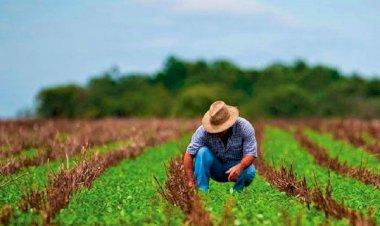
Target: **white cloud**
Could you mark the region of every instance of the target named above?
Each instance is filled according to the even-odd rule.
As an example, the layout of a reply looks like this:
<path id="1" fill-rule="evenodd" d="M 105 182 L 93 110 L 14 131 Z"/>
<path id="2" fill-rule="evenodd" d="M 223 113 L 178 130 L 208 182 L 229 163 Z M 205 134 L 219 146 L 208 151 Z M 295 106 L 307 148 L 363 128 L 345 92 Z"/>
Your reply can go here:
<path id="1" fill-rule="evenodd" d="M 255 0 L 194 0 L 177 0 L 172 4 L 174 4 L 173 8 L 179 12 L 192 13 L 220 13 L 236 15 L 261 15 L 270 17 L 279 22 L 286 25 L 291 26 L 295 26 L 300 25 L 298 21 L 294 16 L 289 14 L 279 8 L 272 5 Z"/>
<path id="2" fill-rule="evenodd" d="M 174 9 L 184 12 L 192 12 L 196 13 L 200 12 L 211 13 L 221 13 L 242 14 L 254 14 L 261 13 L 266 11 L 266 6 L 256 1 L 240 0 L 233 0 L 235 1 L 227 0 L 178 0 L 174 2 Z"/>
<path id="3" fill-rule="evenodd" d="M 133 0 L 136 2 L 146 6 L 162 6 L 170 9 L 175 11 L 179 13 L 196 14 L 225 14 L 230 15 L 261 16 L 265 16 L 271 18 L 277 22 L 284 25 L 294 27 L 300 25 L 300 21 L 294 16 L 282 9 L 270 4 L 256 0 Z"/>

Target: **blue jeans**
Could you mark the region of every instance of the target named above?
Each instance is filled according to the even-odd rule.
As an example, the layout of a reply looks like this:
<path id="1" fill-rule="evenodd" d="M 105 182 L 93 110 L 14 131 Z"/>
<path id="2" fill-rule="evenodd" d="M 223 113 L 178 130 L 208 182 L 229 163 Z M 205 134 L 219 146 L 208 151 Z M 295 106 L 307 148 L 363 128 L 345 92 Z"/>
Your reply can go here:
<path id="1" fill-rule="evenodd" d="M 198 187 L 201 190 L 207 190 L 209 187 L 209 180 L 210 176 L 213 180 L 220 182 L 228 182 L 228 177 L 229 175 L 225 173 L 228 170 L 239 163 L 239 161 L 223 165 L 212 153 L 208 147 L 204 146 L 199 149 L 195 157 L 195 161 L 194 172 Z M 245 169 L 235 183 L 234 188 L 235 191 L 241 191 L 245 187 L 249 186 L 252 182 L 255 176 L 256 171 L 254 165 L 251 165 Z"/>

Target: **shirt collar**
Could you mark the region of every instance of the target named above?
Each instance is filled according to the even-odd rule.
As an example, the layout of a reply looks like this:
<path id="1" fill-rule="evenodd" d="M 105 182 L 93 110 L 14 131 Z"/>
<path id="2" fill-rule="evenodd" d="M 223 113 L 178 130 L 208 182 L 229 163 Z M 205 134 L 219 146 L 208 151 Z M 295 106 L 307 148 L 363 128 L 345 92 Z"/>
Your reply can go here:
<path id="1" fill-rule="evenodd" d="M 229 128 L 230 132 L 229 137 L 230 137 L 236 133 L 237 125 L 237 121 Z M 217 137 L 217 135 L 210 133 L 207 134 L 213 137 Z"/>

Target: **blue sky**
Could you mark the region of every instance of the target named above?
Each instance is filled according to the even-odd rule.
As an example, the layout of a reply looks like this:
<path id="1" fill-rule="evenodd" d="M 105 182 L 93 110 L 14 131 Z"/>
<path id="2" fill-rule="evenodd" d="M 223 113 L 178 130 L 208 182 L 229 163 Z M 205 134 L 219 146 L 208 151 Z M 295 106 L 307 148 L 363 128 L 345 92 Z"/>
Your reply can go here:
<path id="1" fill-rule="evenodd" d="M 59 84 L 72 82 L 83 84 L 91 77 L 117 65 L 122 72 L 153 72 L 159 69 L 167 56 L 173 54 L 190 60 L 200 58 L 211 60 L 219 58 L 226 58 L 243 67 L 261 67 L 275 61 L 291 62 L 297 58 L 302 58 L 313 64 L 322 63 L 334 66 L 347 73 L 357 72 L 369 77 L 380 76 L 380 5 L 380 1 L 320 0 L 316 1 L 298 0 L 287 1 L 281 0 L 258 1 L 254 0 L 119 0 L 90 0 L 86 1 L 72 0 L 59 1 L 39 0 L 0 0 L 0 118 L 13 117 L 19 109 L 34 107 L 36 95 L 41 88 Z"/>

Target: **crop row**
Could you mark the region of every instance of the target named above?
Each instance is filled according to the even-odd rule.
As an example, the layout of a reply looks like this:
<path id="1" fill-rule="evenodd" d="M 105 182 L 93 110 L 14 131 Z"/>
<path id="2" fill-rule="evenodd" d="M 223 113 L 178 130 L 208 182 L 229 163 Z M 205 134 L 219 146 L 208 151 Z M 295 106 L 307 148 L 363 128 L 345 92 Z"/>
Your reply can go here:
<path id="1" fill-rule="evenodd" d="M 56 213 L 67 205 L 70 199 L 71 195 L 82 187 L 89 187 L 92 183 L 107 167 L 115 165 L 127 157 L 135 156 L 141 153 L 142 148 L 146 146 L 153 146 L 162 143 L 169 139 L 178 138 L 181 131 L 194 129 L 192 121 L 185 124 L 180 124 L 174 121 L 164 122 L 159 123 L 151 123 L 149 127 L 145 126 L 133 133 L 127 149 L 113 151 L 103 155 L 93 155 L 80 162 L 70 169 L 66 169 L 62 168 L 58 173 L 50 177 L 46 189 L 38 191 L 31 190 L 19 200 L 18 204 L 13 216 L 8 213 L 8 219 L 4 218 L 6 221 L 13 217 L 18 216 L 28 215 L 30 208 L 38 212 L 43 221 L 49 223 Z M 21 210 L 25 213 L 20 214 L 17 210 Z M 26 219 L 21 217 L 17 217 L 17 219 Z M 9 208 L 5 208 L 7 214 Z"/>
<path id="2" fill-rule="evenodd" d="M 322 132 L 329 132 L 337 139 L 343 140 L 355 146 L 355 147 L 362 148 L 379 159 L 380 159 L 380 121 L 370 121 L 356 120 L 350 119 L 352 120 L 335 120 L 325 121 L 317 120 L 303 121 L 302 123 L 310 127 L 315 130 Z"/>
<path id="3" fill-rule="evenodd" d="M 25 191 L 29 187 L 34 189 L 35 188 L 46 187 L 47 183 L 47 177 L 49 169 L 55 170 L 52 172 L 56 172 L 63 161 L 58 160 L 54 161 L 49 161 L 49 164 L 44 164 L 37 166 L 19 168 L 21 171 L 13 175 L 0 176 L 0 188 L 1 192 L 0 199 L 0 206 L 1 206 L 7 203 L 15 203 Z M 171 121 L 163 121 L 159 123 L 155 121 L 157 123 L 152 123 L 149 127 L 144 124 L 140 124 L 141 128 L 133 132 L 129 137 L 129 143 L 121 141 L 95 148 L 85 149 L 87 155 L 97 152 L 101 153 L 121 148 L 125 148 L 127 144 L 132 144 L 135 146 L 153 146 L 164 141 L 178 137 L 178 135 L 183 133 L 185 129 L 190 130 L 193 128 L 192 122 L 187 122 L 186 124 L 182 124 Z M 83 154 L 73 156 L 67 156 L 64 160 L 65 164 L 75 161 L 79 161 Z M 139 124 L 135 124 L 135 126 L 139 126 Z"/>
<path id="4" fill-rule="evenodd" d="M 59 161 L 53 161 L 46 164 L 38 166 L 25 167 L 15 174 L 0 177 L 0 206 L 11 203 L 16 203 L 21 197 L 24 194 L 30 189 L 37 190 L 41 189 L 47 186 L 48 182 L 48 176 L 49 172 L 57 174 L 63 162 Z M 93 147 L 86 150 L 86 155 L 90 155 L 92 153 L 96 153 L 103 154 L 109 151 L 126 148 L 129 143 L 120 141 L 118 142 L 112 143 L 105 145 Z M 80 161 L 83 155 L 77 155 L 65 160 L 64 164 L 68 168 L 76 162 Z"/>
<path id="5" fill-rule="evenodd" d="M 172 207 L 165 204 L 160 196 L 157 192 L 158 187 L 153 177 L 156 177 L 160 184 L 164 182 L 166 175 L 165 167 L 170 159 L 179 153 L 179 148 L 186 144 L 190 138 L 186 137 L 177 142 L 173 142 L 157 148 L 147 148 L 144 154 L 134 160 L 124 160 L 119 166 L 108 169 L 105 173 L 95 180 L 91 189 L 84 189 L 74 195 L 69 205 L 66 209 L 62 209 L 56 217 L 55 221 L 65 225 L 69 225 L 74 223 L 82 225 L 107 224 L 109 225 L 118 224 L 140 225 L 146 223 L 150 223 L 172 225 L 172 224 L 179 225 L 185 218 L 178 207 Z"/>
<path id="6" fill-rule="evenodd" d="M 353 167 L 357 168 L 364 167 L 370 171 L 380 173 L 380 160 L 373 155 L 367 152 L 362 148 L 358 148 L 350 144 L 345 141 L 339 140 L 334 139 L 331 134 L 326 132 L 322 133 L 308 129 L 304 130 L 304 132 L 307 137 L 312 141 L 322 148 L 325 149 L 332 158 L 336 158 L 341 163 L 345 163 Z"/>
<path id="7" fill-rule="evenodd" d="M 305 129 L 305 125 L 312 125 L 311 127 L 322 127 L 323 124 L 315 124 L 316 120 L 308 121 L 303 121 L 305 120 L 294 123 L 286 123 L 285 121 L 277 122 L 274 125 L 294 134 L 295 132 L 295 137 L 298 141 L 313 157 L 316 163 L 324 167 L 344 175 L 353 177 L 361 181 L 366 184 L 370 184 L 380 189 L 380 159 L 368 153 L 363 149 L 354 147 L 343 140 L 337 140 L 331 137 L 331 134 L 325 132 L 321 133 L 310 129 Z M 326 124 L 329 122 L 322 121 Z"/>
<path id="8" fill-rule="evenodd" d="M 51 120 L 33 120 L 31 121 L 10 121 L 0 122 L 0 153 L 1 157 L 10 157 L 18 154 L 28 148 L 45 148 L 46 151 L 53 150 L 58 148 L 62 150 L 63 146 L 67 146 L 70 150 L 74 150 L 87 144 L 90 146 L 103 144 L 115 140 L 126 138 L 128 134 L 129 129 L 133 122 L 132 120 L 110 120 L 88 121 Z"/>
<path id="9" fill-rule="evenodd" d="M 316 164 L 312 155 L 302 148 L 292 135 L 279 129 L 271 128 L 267 128 L 264 142 L 265 150 L 266 150 L 264 158 L 266 162 L 272 162 L 273 166 L 278 169 L 283 163 L 289 169 L 292 167 L 297 175 L 305 175 L 306 181 L 310 184 L 315 183 L 322 187 L 327 187 L 330 183 L 334 191 L 331 195 L 333 199 L 339 202 L 345 200 L 344 203 L 349 207 L 358 210 L 364 214 L 373 208 L 379 209 L 380 205 L 380 191 L 374 187 L 365 185 L 359 181 L 349 177 L 338 174 Z M 380 220 L 380 213 L 376 212 L 374 216 L 376 220 Z"/>
<path id="10" fill-rule="evenodd" d="M 318 145 L 312 141 L 306 136 L 304 134 L 299 128 L 296 132 L 295 136 L 297 140 L 305 150 L 307 150 L 313 157 L 315 162 L 321 166 L 331 170 L 337 173 L 351 177 L 359 180 L 366 184 L 372 185 L 379 189 L 380 189 L 380 174 L 378 173 L 372 172 L 365 168 L 364 164 L 356 168 L 351 166 L 344 162 L 344 163 L 339 162 L 338 159 L 339 157 L 334 158 L 330 157 L 329 153 Z M 343 155 L 347 155 L 344 152 Z"/>
<path id="11" fill-rule="evenodd" d="M 379 165 L 380 161 L 376 158 L 362 150 L 359 150 L 341 141 L 334 140 L 327 134 L 320 134 L 309 129 L 304 130 L 304 127 L 298 125 L 296 128 L 291 124 L 286 124 L 282 123 L 276 125 L 290 133 L 294 133 L 295 137 L 300 145 L 307 151 L 309 152 L 314 159 L 315 163 L 319 165 L 342 175 L 352 177 L 366 184 L 372 185 L 379 189 L 380 189 L 380 171 Z"/>
<path id="12" fill-rule="evenodd" d="M 26 125 L 14 122 L 6 122 L 0 123 L 0 145 L 3 149 L 0 153 L 9 157 L 20 154 L 24 148 L 34 148 L 41 149 L 38 153 L 31 157 L 23 158 L 11 158 L 0 163 L 0 175 L 7 175 L 15 173 L 24 167 L 33 166 L 37 166 L 45 163 L 49 160 L 61 160 L 76 154 L 80 153 L 83 147 L 92 147 L 96 145 L 103 145 L 112 141 L 133 139 L 137 134 L 142 133 L 147 136 L 151 137 L 160 130 L 165 130 L 168 134 L 161 136 L 170 136 L 174 133 L 182 131 L 195 123 L 191 121 L 169 120 L 148 120 L 126 119 L 113 119 L 111 120 L 89 121 L 48 121 L 45 123 L 39 122 L 32 126 L 26 122 Z M 170 130 L 171 127 L 178 128 L 178 131 Z"/>

